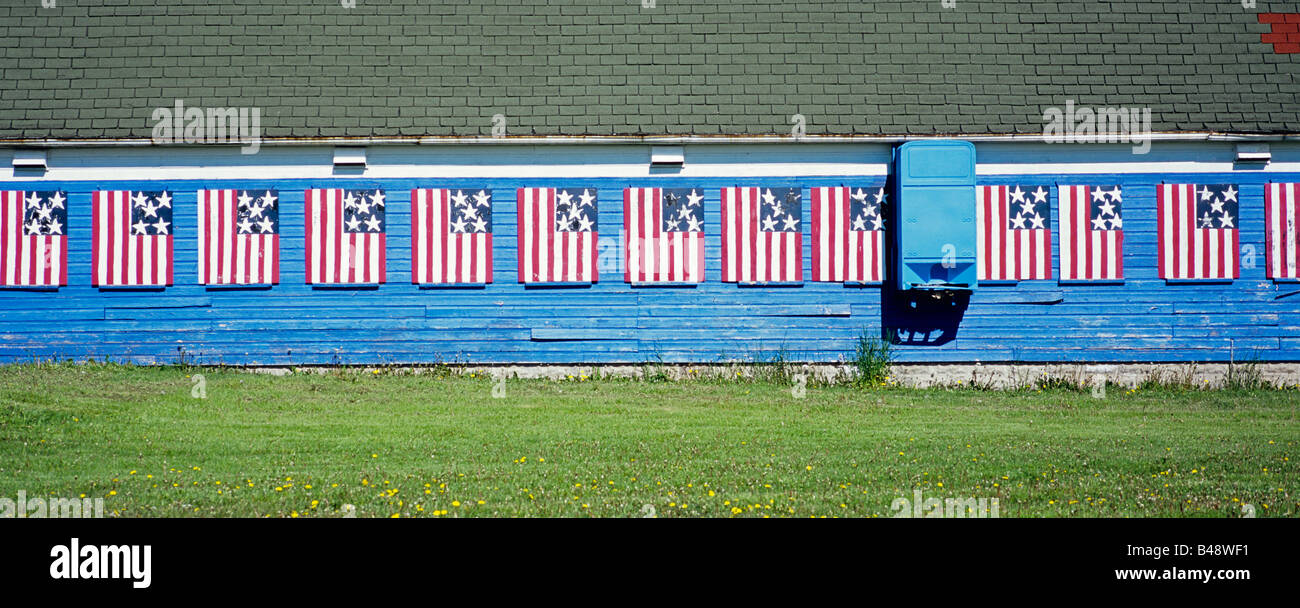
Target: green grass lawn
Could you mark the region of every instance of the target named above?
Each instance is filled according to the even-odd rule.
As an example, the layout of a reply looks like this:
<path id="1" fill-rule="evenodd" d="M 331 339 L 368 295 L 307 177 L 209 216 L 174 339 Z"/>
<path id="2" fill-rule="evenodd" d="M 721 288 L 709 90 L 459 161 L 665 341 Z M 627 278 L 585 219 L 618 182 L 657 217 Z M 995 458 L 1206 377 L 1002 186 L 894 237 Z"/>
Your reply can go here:
<path id="1" fill-rule="evenodd" d="M 480 376 L 374 374 L 355 371 L 278 377 L 227 370 L 50 365 L 0 367 L 0 496 L 103 497 L 106 513 L 135 517 L 172 516 L 338 517 L 353 507 L 357 516 L 703 516 L 891 516 L 891 502 L 920 488 L 925 498 L 998 498 L 1002 517 L 1077 516 L 1241 516 L 1247 502 L 1259 517 L 1296 516 L 1300 502 L 1294 454 L 1300 437 L 1295 391 L 1110 391 L 1105 400 L 1067 390 L 997 392 L 974 390 L 812 387 L 798 400 L 787 385 L 747 381 L 510 380 L 501 399 L 492 398 L 492 380 Z M 206 399 L 190 396 L 194 372 L 206 376 Z"/>

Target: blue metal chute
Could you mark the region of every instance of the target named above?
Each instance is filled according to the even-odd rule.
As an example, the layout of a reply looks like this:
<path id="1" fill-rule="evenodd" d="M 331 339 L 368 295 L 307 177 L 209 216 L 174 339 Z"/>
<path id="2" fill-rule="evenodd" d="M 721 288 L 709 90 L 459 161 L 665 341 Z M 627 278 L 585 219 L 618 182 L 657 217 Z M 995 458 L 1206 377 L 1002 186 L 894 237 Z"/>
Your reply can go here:
<path id="1" fill-rule="evenodd" d="M 977 241 L 975 207 L 975 150 L 973 144 L 963 141 L 934 140 L 905 143 L 894 150 L 895 182 L 897 272 L 898 290 L 974 291 L 977 278 Z"/>

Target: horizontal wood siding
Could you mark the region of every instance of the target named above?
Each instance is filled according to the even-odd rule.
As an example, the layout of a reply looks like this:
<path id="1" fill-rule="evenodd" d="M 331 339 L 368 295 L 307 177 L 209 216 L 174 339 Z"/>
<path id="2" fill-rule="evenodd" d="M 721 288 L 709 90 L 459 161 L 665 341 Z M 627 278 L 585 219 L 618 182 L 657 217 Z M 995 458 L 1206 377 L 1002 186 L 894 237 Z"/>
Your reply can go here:
<path id="1" fill-rule="evenodd" d="M 825 362 L 848 359 L 861 332 L 882 333 L 882 287 L 807 282 L 800 286 L 754 287 L 720 283 L 719 187 L 741 185 L 813 187 L 883 183 L 882 176 L 774 178 L 499 179 L 326 179 L 6 183 L 4 189 L 64 189 L 70 194 L 69 286 L 56 290 L 0 289 L 0 362 L 58 358 L 127 360 L 140 363 L 172 363 L 184 358 L 206 364 L 308 364 L 704 362 L 766 360 L 783 351 L 788 359 Z M 1263 191 L 1265 181 L 1300 181 L 1300 174 L 1229 174 L 1030 176 L 982 175 L 981 184 L 1041 184 L 1051 187 L 1054 263 L 1059 211 L 1056 183 L 1123 185 L 1126 281 L 1121 284 L 1062 284 L 1055 280 L 979 286 L 953 332 L 935 344 L 900 344 L 897 358 L 907 362 L 1216 361 L 1254 357 L 1269 361 L 1300 361 L 1300 283 L 1275 283 L 1265 278 Z M 1157 278 L 1156 185 L 1162 181 L 1241 184 L 1240 242 L 1255 249 L 1255 264 L 1233 282 L 1169 284 Z M 91 287 L 90 191 L 97 189 L 164 189 L 175 192 L 175 286 L 159 290 L 100 290 Z M 303 191 L 314 187 L 385 188 L 388 193 L 388 283 L 377 288 L 313 288 L 304 284 Z M 205 288 L 197 285 L 195 191 L 201 188 L 279 189 L 281 200 L 281 283 L 271 288 Z M 516 282 L 516 187 L 595 186 L 600 193 L 601 281 L 593 286 L 525 287 Z M 621 281 L 622 189 L 629 186 L 698 187 L 706 189 L 707 279 L 698 286 L 630 286 Z M 484 287 L 423 288 L 410 284 L 410 190 L 415 187 L 492 188 L 494 192 L 494 282 Z M 811 239 L 804 239 L 804 274 L 811 277 Z M 804 206 L 803 230 L 808 231 L 810 206 Z"/>

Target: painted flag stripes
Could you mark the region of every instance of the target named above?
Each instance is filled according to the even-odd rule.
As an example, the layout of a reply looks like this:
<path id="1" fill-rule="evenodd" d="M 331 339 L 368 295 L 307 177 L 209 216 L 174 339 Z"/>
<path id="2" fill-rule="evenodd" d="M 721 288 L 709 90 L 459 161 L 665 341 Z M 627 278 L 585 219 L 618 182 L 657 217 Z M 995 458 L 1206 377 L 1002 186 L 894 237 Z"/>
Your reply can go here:
<path id="1" fill-rule="evenodd" d="M 1118 186 L 1063 185 L 1058 188 L 1060 235 L 1060 280 L 1094 281 L 1123 279 L 1122 189 Z"/>
<path id="2" fill-rule="evenodd" d="M 597 282 L 597 241 L 598 237 L 597 190 L 593 188 L 521 188 L 517 190 L 518 256 L 518 276 L 521 283 Z"/>
<path id="3" fill-rule="evenodd" d="M 1050 210 L 1047 188 L 1040 186 L 998 185 L 994 186 L 977 186 L 976 191 L 977 243 L 979 249 L 978 280 L 991 281 L 1009 281 L 1047 279 L 1052 277 Z"/>
<path id="4" fill-rule="evenodd" d="M 453 189 L 412 189 L 412 282 L 416 284 L 484 284 L 492 282 L 492 191 L 488 189 L 471 190 Z"/>
<path id="5" fill-rule="evenodd" d="M 813 187 L 811 191 L 812 274 L 814 281 L 868 283 L 881 281 L 883 276 L 883 239 L 885 188 Z"/>
<path id="6" fill-rule="evenodd" d="M 800 224 L 802 213 L 801 191 L 796 188 L 728 187 L 721 190 L 722 250 L 722 273 L 724 282 L 758 283 L 769 282 L 802 282 L 802 232 Z"/>
<path id="7" fill-rule="evenodd" d="M 0 286 L 25 286 L 54 287 L 67 285 L 67 195 L 61 191 L 1 191 L 0 196 Z"/>
<path id="8" fill-rule="evenodd" d="M 656 282 L 677 283 L 698 283 L 704 281 L 704 266 L 703 195 L 696 189 L 629 188 L 624 190 L 624 219 L 626 259 L 625 282 L 634 283 Z"/>
<path id="9" fill-rule="evenodd" d="M 1238 190 L 1236 185 L 1161 184 L 1157 188 L 1158 253 L 1159 274 L 1162 279 L 1236 279 L 1239 272 L 1239 237 L 1236 225 L 1238 218 Z"/>
<path id="10" fill-rule="evenodd" d="M 128 286 L 166 286 L 172 284 L 172 193 L 165 191 L 95 191 L 92 196 L 92 247 L 93 285 L 103 287 Z"/>
<path id="11" fill-rule="evenodd" d="M 1270 183 L 1265 186 L 1265 205 L 1267 264 L 1267 276 L 1272 279 L 1300 279 L 1300 209 L 1300 183 Z"/>
<path id="12" fill-rule="evenodd" d="M 198 190 L 198 263 L 199 283 L 203 285 L 245 285 L 278 284 L 279 272 L 279 196 L 276 190 L 224 190 Z"/>
<path id="13" fill-rule="evenodd" d="M 385 282 L 386 251 L 385 194 L 383 190 L 308 189 L 305 194 L 305 209 L 306 275 L 308 284 L 380 284 Z"/>

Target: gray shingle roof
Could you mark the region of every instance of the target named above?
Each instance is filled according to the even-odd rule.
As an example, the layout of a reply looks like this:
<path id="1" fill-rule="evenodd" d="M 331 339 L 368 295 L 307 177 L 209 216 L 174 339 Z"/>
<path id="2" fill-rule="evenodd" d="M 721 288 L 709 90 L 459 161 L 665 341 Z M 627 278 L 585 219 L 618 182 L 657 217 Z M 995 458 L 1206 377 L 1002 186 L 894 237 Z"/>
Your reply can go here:
<path id="1" fill-rule="evenodd" d="M 482 136 L 490 133 L 493 114 L 505 114 L 511 135 L 788 135 L 793 113 L 805 115 L 808 134 L 863 135 L 1041 133 L 1044 109 L 1072 99 L 1081 106 L 1150 106 L 1155 131 L 1300 132 L 1300 54 L 1278 54 L 1260 39 L 1269 29 L 1258 13 L 1300 11 L 1294 3 L 1264 2 L 1249 10 L 1236 1 L 1024 2 L 957 0 L 955 9 L 943 9 L 940 0 L 889 2 L 844 1 L 656 0 L 654 9 L 637 0 L 357 0 L 353 9 L 336 0 L 106 0 L 61 0 L 50 10 L 33 0 L 0 8 L 0 139 L 149 138 L 152 111 L 182 98 L 189 107 L 260 107 L 265 137 Z"/>

